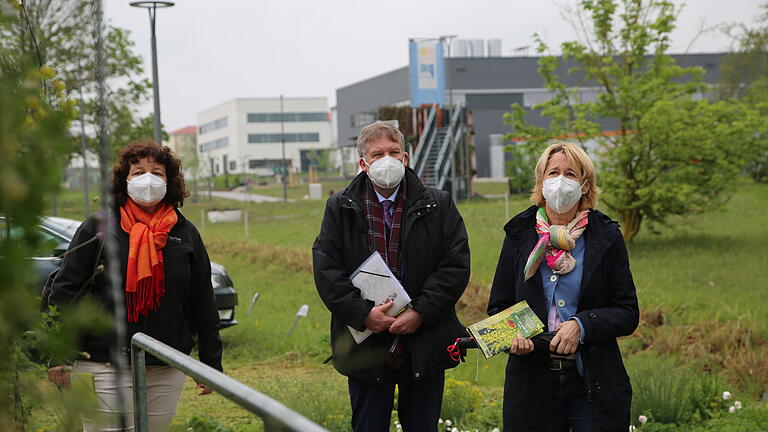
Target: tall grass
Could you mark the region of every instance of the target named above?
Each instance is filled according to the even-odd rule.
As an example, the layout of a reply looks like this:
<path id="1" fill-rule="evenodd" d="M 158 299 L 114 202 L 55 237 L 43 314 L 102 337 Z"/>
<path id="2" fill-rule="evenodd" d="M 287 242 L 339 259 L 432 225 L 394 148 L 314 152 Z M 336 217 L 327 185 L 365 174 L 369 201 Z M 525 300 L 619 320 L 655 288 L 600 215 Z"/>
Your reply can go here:
<path id="1" fill-rule="evenodd" d="M 715 411 L 723 408 L 718 402 L 723 389 L 717 377 L 711 374 L 695 373 L 689 369 L 678 366 L 668 359 L 651 355 L 634 357 L 626 363 L 633 384 L 632 419 L 637 419 L 640 414 L 647 416 L 651 421 L 659 423 L 671 423 L 679 425 L 705 420 L 713 417 Z"/>

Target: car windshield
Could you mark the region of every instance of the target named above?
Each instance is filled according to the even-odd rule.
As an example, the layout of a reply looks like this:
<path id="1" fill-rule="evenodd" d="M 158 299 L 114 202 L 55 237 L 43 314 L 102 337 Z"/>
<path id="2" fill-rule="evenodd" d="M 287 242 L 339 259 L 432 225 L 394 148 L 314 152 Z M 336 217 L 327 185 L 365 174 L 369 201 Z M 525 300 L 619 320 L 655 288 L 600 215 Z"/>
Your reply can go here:
<path id="1" fill-rule="evenodd" d="M 46 217 L 41 220 L 41 225 L 46 228 L 70 240 L 74 237 L 75 232 L 82 222 L 78 220 L 58 217 Z"/>
<path id="2" fill-rule="evenodd" d="M 65 248 L 67 244 L 71 241 L 71 237 L 50 228 L 41 223 L 38 230 L 34 234 L 38 238 L 33 240 L 36 246 L 33 252 L 35 256 L 43 257 L 53 256 L 59 252 L 59 249 Z M 0 239 L 4 239 L 9 233 L 11 238 L 16 239 L 20 239 L 23 234 L 21 227 L 16 226 L 12 223 L 8 226 L 8 220 L 4 218 L 0 218 Z"/>

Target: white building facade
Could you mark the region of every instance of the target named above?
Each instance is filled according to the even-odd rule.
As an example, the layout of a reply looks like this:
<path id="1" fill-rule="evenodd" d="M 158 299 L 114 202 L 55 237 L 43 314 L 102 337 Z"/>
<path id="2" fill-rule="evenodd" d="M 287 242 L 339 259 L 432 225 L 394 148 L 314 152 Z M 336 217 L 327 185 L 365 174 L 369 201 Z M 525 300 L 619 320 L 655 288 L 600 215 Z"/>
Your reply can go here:
<path id="1" fill-rule="evenodd" d="M 334 144 L 331 117 L 326 97 L 292 98 L 278 98 L 237 98 L 213 107 L 197 114 L 197 146 L 199 158 L 206 171 L 214 175 L 238 174 L 270 175 L 279 171 L 284 167 L 300 172 L 305 171 L 317 156 L 317 152 L 332 148 Z M 283 158 L 283 138 L 286 153 Z"/>

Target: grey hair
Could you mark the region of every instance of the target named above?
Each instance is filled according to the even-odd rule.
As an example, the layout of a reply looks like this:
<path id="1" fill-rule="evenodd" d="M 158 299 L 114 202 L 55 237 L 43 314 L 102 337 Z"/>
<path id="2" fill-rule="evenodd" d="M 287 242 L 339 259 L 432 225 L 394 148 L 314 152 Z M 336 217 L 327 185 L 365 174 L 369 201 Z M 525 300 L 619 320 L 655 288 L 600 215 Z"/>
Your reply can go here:
<path id="1" fill-rule="evenodd" d="M 389 122 L 385 121 L 377 121 L 362 128 L 357 140 L 357 149 L 360 157 L 364 159 L 366 150 L 367 144 L 379 138 L 387 138 L 400 144 L 402 149 L 405 150 L 405 141 L 404 136 L 398 128 Z"/>

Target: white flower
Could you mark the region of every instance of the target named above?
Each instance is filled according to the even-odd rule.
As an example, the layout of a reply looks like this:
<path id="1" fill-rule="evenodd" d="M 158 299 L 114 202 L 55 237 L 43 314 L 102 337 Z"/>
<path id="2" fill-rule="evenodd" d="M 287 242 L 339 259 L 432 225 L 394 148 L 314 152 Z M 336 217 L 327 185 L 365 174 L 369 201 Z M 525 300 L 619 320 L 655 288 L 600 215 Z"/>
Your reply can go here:
<path id="1" fill-rule="evenodd" d="M 638 421 L 642 424 L 645 424 L 648 420 L 648 419 L 645 415 L 641 415 L 638 417 Z"/>
<path id="2" fill-rule="evenodd" d="M 443 424 L 444 420 L 443 422 L 443 419 L 439 418 L 438 423 L 439 424 Z"/>
<path id="3" fill-rule="evenodd" d="M 736 412 L 736 408 L 735 406 L 731 406 L 728 408 L 728 412 L 730 413 L 734 413 Z"/>
<path id="4" fill-rule="evenodd" d="M 495 428 L 490 431 L 491 432 L 500 432 L 499 428 Z"/>
<path id="5" fill-rule="evenodd" d="M 737 409 L 742 409 L 742 403 L 740 401 L 736 401 L 735 400 L 734 405 L 736 408 Z"/>
<path id="6" fill-rule="evenodd" d="M 636 431 L 636 427 L 634 425 L 630 425 L 629 428 L 629 432 L 634 432 Z"/>
<path id="7" fill-rule="evenodd" d="M 724 400 L 728 400 L 731 399 L 732 396 L 730 392 L 726 391 L 724 391 L 722 395 L 722 399 Z"/>
<path id="8" fill-rule="evenodd" d="M 451 430 L 451 432 L 459 432 L 459 430 L 455 427 L 454 426 Z"/>
<path id="9" fill-rule="evenodd" d="M 452 423 L 449 419 L 446 419 L 445 422 L 444 422 L 447 427 L 449 427 L 453 424 Z"/>
<path id="10" fill-rule="evenodd" d="M 396 425 L 396 430 L 399 431 L 403 430 L 402 429 L 402 426 L 399 424 Z"/>

